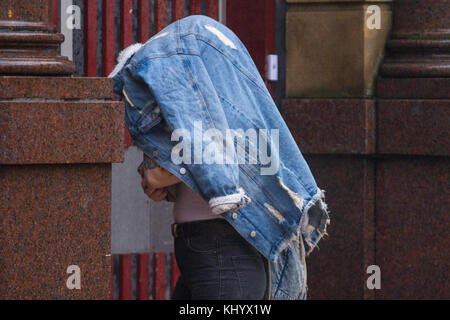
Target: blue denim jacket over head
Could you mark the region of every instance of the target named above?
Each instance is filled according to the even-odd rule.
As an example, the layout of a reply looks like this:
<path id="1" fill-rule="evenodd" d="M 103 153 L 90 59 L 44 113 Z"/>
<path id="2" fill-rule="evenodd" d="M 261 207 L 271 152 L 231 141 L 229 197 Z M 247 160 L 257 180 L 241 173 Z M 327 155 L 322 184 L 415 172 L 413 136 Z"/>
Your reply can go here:
<path id="1" fill-rule="evenodd" d="M 225 26 L 206 16 L 197 15 L 187 17 L 171 24 L 143 44 L 136 44 L 123 51 L 119 57 L 119 63 L 110 76 L 114 79 L 114 92 L 124 95 L 126 124 L 135 144 L 160 165 L 178 177 L 206 200 L 215 214 L 222 214 L 231 225 L 270 262 L 271 299 L 295 299 L 304 298 L 306 293 L 306 270 L 304 259 L 315 247 L 326 231 L 329 218 L 323 190 L 319 189 L 308 166 L 276 106 L 246 48 L 235 34 Z M 231 158 L 227 152 L 229 147 L 234 147 Z M 226 161 L 215 161 L 221 157 Z M 232 139 L 222 139 L 230 136 L 231 131 Z"/>

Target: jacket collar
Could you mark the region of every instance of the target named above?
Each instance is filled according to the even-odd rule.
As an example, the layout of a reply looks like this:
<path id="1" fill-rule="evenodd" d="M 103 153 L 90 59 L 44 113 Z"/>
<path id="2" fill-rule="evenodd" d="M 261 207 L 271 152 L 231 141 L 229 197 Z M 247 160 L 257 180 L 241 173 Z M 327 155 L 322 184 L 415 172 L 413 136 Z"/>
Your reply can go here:
<path id="1" fill-rule="evenodd" d="M 108 77 L 113 79 L 113 84 L 114 88 L 113 91 L 117 94 L 122 94 L 123 85 L 124 85 L 122 73 L 125 66 L 129 63 L 134 54 L 144 45 L 140 43 L 135 44 L 131 45 L 120 52 L 117 59 L 117 63 L 115 67 Z"/>

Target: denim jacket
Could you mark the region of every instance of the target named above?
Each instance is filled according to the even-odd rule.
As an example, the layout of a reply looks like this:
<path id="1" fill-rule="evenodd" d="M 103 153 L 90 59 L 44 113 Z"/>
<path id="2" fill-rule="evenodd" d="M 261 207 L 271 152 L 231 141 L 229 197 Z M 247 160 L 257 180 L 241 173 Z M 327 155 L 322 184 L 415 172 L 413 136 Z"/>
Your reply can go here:
<path id="1" fill-rule="evenodd" d="M 119 62 L 110 76 L 114 79 L 114 91 L 123 95 L 126 108 L 125 121 L 134 142 L 144 153 L 196 191 L 210 206 L 213 213 L 220 214 L 252 245 L 266 258 L 270 269 L 270 299 L 302 299 L 307 295 L 305 256 L 311 252 L 326 232 L 329 218 L 323 190 L 319 189 L 308 166 L 276 106 L 246 48 L 235 34 L 225 26 L 206 16 L 194 15 L 174 22 L 143 44 L 136 44 L 124 50 L 119 56 Z"/>

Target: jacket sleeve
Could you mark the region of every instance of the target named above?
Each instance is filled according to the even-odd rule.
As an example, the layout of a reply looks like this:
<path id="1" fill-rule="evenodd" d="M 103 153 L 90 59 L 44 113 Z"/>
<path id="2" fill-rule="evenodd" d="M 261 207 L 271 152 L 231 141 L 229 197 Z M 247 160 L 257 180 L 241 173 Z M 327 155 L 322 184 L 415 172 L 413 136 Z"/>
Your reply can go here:
<path id="1" fill-rule="evenodd" d="M 248 204 L 250 200 L 245 191 L 239 184 L 239 169 L 234 152 L 234 142 L 227 144 L 226 133 L 228 122 L 216 91 L 200 56 L 183 54 L 175 54 L 168 56 L 149 59 L 137 67 L 133 66 L 133 76 L 146 85 L 151 92 L 158 104 L 162 116 L 172 132 L 171 141 L 179 141 L 171 151 L 171 160 L 187 169 L 201 190 L 203 198 L 208 201 L 213 213 L 218 214 L 229 211 L 234 211 Z"/>

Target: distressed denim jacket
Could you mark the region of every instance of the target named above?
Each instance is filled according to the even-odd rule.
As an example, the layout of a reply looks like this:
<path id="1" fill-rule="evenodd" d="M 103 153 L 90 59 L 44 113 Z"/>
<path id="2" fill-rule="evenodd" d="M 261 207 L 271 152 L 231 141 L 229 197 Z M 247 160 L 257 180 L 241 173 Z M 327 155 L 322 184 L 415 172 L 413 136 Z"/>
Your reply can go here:
<path id="1" fill-rule="evenodd" d="M 110 76 L 114 79 L 114 91 L 124 96 L 126 123 L 134 142 L 144 153 L 196 191 L 210 206 L 213 213 L 222 214 L 237 231 L 266 258 L 270 269 L 270 299 L 302 299 L 307 295 L 305 256 L 311 252 L 326 232 L 329 218 L 323 190 L 319 189 L 308 166 L 277 108 L 246 48 L 235 34 L 225 26 L 206 16 L 194 15 L 174 22 L 143 44 L 136 44 L 121 52 L 118 64 Z"/>

